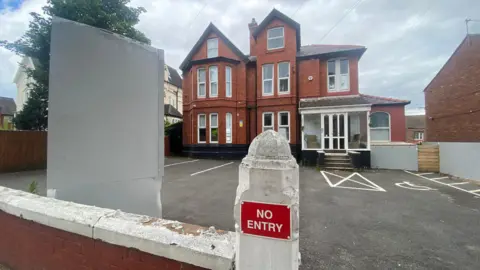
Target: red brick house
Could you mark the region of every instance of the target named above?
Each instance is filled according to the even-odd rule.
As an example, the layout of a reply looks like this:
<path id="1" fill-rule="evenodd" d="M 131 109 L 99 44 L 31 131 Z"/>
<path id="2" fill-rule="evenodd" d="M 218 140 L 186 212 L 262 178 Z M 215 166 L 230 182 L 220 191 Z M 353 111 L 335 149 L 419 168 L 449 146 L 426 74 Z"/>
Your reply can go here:
<path id="1" fill-rule="evenodd" d="M 450 58 L 424 90 L 425 98 L 426 120 L 426 140 L 433 142 L 480 142 L 480 34 L 475 35 L 471 34 L 466 36 Z"/>
<path id="2" fill-rule="evenodd" d="M 294 155 L 303 160 L 318 160 L 318 155 L 332 152 L 347 155 L 348 151 L 355 150 L 362 156 L 363 166 L 369 166 L 370 146 L 372 141 L 391 142 L 405 142 L 405 124 L 404 107 L 409 101 L 378 97 L 360 94 L 358 84 L 358 62 L 366 50 L 364 46 L 344 45 L 301 45 L 300 24 L 275 9 L 258 25 L 254 19 L 248 26 L 250 31 L 250 55 L 245 55 L 214 25 L 210 24 L 180 66 L 183 73 L 184 104 L 183 109 L 184 116 L 183 139 L 185 151 L 191 156 L 242 157 L 246 154 L 250 142 L 263 131 L 272 129 L 277 131 L 289 140 Z"/>
<path id="3" fill-rule="evenodd" d="M 425 115 L 408 115 L 410 116 L 406 116 L 406 138 L 407 142 L 412 143 L 419 143 L 424 141 L 425 135 Z"/>

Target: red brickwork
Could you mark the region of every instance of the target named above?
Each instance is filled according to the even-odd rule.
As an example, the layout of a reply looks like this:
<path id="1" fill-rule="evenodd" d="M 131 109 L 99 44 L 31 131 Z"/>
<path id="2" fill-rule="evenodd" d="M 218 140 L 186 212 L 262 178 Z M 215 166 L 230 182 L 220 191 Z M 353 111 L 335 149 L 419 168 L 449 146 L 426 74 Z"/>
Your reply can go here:
<path id="1" fill-rule="evenodd" d="M 480 35 L 471 35 L 466 37 L 451 57 L 431 82 L 425 89 L 426 123 L 426 140 L 434 142 L 480 142 Z"/>
<path id="2" fill-rule="evenodd" d="M 25 220 L 0 211 L 0 263 L 15 270 L 45 269 L 52 270 L 91 270 L 95 269 L 102 270 L 165 270 L 180 269 L 184 270 L 205 269 L 191 265 L 146 253 L 138 250 L 110 244 L 97 240 L 45 226 L 34 222 Z"/>
<path id="3" fill-rule="evenodd" d="M 425 129 L 413 128 L 408 128 L 406 132 L 406 141 L 410 143 L 418 143 L 424 141 L 424 140 L 416 140 L 415 137 L 415 132 L 423 132 L 424 134 L 424 138 L 425 140 Z"/>

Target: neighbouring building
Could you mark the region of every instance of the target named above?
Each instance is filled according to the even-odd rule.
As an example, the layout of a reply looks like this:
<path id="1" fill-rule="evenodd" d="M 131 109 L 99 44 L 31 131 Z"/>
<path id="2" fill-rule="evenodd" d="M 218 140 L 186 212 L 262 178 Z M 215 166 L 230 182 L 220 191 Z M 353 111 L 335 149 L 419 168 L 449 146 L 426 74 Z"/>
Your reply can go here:
<path id="1" fill-rule="evenodd" d="M 423 142 L 425 137 L 425 115 L 408 115 L 410 116 L 406 116 L 406 134 L 407 142 L 414 143 L 416 143 Z"/>
<path id="2" fill-rule="evenodd" d="M 164 75 L 164 104 L 169 106 L 165 106 L 165 111 L 164 111 L 166 119 L 171 123 L 173 123 L 181 121 L 183 104 L 182 79 L 179 74 L 177 70 L 165 64 Z"/>
<path id="3" fill-rule="evenodd" d="M 166 119 L 172 123 L 181 121 L 181 113 L 183 105 L 182 83 L 182 79 L 177 70 L 165 64 L 164 71 L 164 104 L 170 105 L 165 107 Z M 13 80 L 17 87 L 17 92 L 15 100 L 17 111 L 21 111 L 29 96 L 30 92 L 28 85 L 34 81 L 27 76 L 26 69 L 36 69 L 39 65 L 38 61 L 29 57 L 23 57 L 18 68 Z"/>
<path id="4" fill-rule="evenodd" d="M 468 34 L 437 74 L 424 90 L 425 97 L 426 121 L 426 140 L 434 142 L 480 142 L 480 34 Z"/>
<path id="5" fill-rule="evenodd" d="M 28 98 L 30 94 L 29 83 L 33 83 L 33 79 L 27 76 L 27 69 L 34 69 L 40 64 L 36 60 L 29 57 L 23 57 L 21 61 L 14 77 L 13 82 L 16 84 L 17 90 L 15 101 L 17 111 L 21 111 Z"/>
<path id="6" fill-rule="evenodd" d="M 254 18 L 248 26 L 250 33 L 250 55 L 243 54 L 213 23 L 208 26 L 182 63 L 184 97 L 183 114 L 184 118 L 183 139 L 185 152 L 191 156 L 208 157 L 243 157 L 255 136 L 266 130 L 273 129 L 283 135 L 290 143 L 293 155 L 303 160 L 321 160 L 323 155 L 334 153 L 342 155 L 353 153 L 360 156 L 360 166 L 370 166 L 370 146 L 375 143 L 405 142 L 405 119 L 404 108 L 410 101 L 359 94 L 358 62 L 366 50 L 364 46 L 348 45 L 310 45 L 302 46 L 300 24 L 275 9 L 258 25 Z"/>
<path id="7" fill-rule="evenodd" d="M 13 122 L 13 118 L 16 110 L 16 106 L 15 102 L 13 98 L 4 97 L 0 97 L 0 130 L 12 130 L 14 129 Z"/>

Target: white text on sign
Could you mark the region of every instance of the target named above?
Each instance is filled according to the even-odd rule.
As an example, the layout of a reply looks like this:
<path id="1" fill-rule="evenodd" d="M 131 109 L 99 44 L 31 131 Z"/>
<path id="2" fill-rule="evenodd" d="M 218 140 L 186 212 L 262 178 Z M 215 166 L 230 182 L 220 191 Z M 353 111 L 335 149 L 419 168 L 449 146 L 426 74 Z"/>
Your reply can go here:
<path id="1" fill-rule="evenodd" d="M 247 228 L 251 229 L 255 229 L 267 231 L 272 232 L 280 232 L 283 226 L 283 224 L 279 224 L 275 223 L 262 221 L 252 220 L 248 220 L 247 223 Z M 273 215 L 272 211 L 268 210 L 265 210 L 257 209 L 257 215 L 256 213 L 257 218 L 261 218 L 272 219 Z"/>

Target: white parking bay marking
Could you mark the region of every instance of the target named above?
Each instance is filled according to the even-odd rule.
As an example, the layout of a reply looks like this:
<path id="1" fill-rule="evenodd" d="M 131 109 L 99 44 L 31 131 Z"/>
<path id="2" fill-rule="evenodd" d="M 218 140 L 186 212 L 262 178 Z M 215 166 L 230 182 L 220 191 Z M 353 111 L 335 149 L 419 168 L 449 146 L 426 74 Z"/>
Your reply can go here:
<path id="1" fill-rule="evenodd" d="M 407 181 L 406 181 L 399 183 L 395 183 L 396 186 L 408 189 L 415 190 L 427 191 L 430 190 L 435 190 L 435 189 L 425 186 L 421 186 L 413 184 Z"/>
<path id="2" fill-rule="evenodd" d="M 458 187 L 454 185 L 448 184 L 435 180 L 431 178 L 426 177 L 420 174 L 416 174 L 412 172 L 405 170 L 403 170 L 407 173 L 433 182 L 443 185 L 459 190 L 463 191 L 467 193 L 469 193 L 476 196 L 479 196 L 480 194 L 475 193 L 469 190 L 466 190 Z"/>
<path id="3" fill-rule="evenodd" d="M 224 164 L 214 167 L 201 171 L 194 173 L 191 174 L 191 176 L 197 175 L 202 173 L 210 171 L 221 167 L 229 165 L 234 163 L 235 162 L 232 162 Z"/>
<path id="4" fill-rule="evenodd" d="M 360 174 L 356 172 L 349 175 L 349 176 L 345 177 L 332 173 L 325 171 L 321 171 L 321 173 L 330 187 L 339 188 L 352 189 L 363 190 L 376 191 L 380 191 L 387 192 L 384 189 Z M 355 187 L 345 186 L 345 183 L 349 183 L 347 182 L 352 182 L 366 187 L 368 188 L 361 188 Z M 342 179 L 335 184 L 331 183 L 333 179 L 329 179 L 331 178 L 337 178 Z M 360 178 L 365 182 L 361 182 L 360 180 L 356 180 L 352 179 L 355 175 L 356 176 Z M 344 184 L 343 186 L 341 185 Z"/>
<path id="5" fill-rule="evenodd" d="M 447 179 L 450 177 L 446 176 L 444 177 L 432 178 L 430 179 L 436 180 Z"/>
<path id="6" fill-rule="evenodd" d="M 179 165 L 183 164 L 190 163 L 198 161 L 199 160 L 190 160 L 192 161 L 187 161 L 175 163 L 166 165 L 163 167 L 167 167 Z"/>
<path id="7" fill-rule="evenodd" d="M 418 174 L 419 176 L 422 175 L 423 176 L 424 175 L 428 175 L 433 174 L 435 173 L 429 172 L 425 173 L 422 173 Z"/>
<path id="8" fill-rule="evenodd" d="M 470 192 L 476 193 L 480 192 L 480 189 L 476 190 L 470 190 Z"/>
<path id="9" fill-rule="evenodd" d="M 455 185 L 462 185 L 470 183 L 468 182 L 457 182 L 459 183 L 454 183 L 448 184 L 452 186 Z"/>

